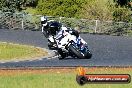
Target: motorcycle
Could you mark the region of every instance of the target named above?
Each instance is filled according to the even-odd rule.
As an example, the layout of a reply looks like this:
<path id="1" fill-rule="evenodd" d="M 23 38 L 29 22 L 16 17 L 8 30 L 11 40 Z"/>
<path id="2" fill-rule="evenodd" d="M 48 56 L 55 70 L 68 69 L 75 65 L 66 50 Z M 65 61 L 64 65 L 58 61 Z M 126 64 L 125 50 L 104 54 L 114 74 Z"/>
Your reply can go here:
<path id="1" fill-rule="evenodd" d="M 59 59 L 64 59 L 66 57 L 70 56 L 74 58 L 86 59 L 90 59 L 92 56 L 91 52 L 89 50 L 86 42 L 79 36 L 77 37 L 76 35 L 72 34 L 71 34 L 67 32 L 63 38 L 60 42 L 57 42 L 58 44 L 57 45 L 58 49 L 57 47 L 58 52 L 60 55 Z M 81 42 L 84 41 L 84 43 Z M 57 39 L 55 40 L 57 41 Z"/>
<path id="2" fill-rule="evenodd" d="M 60 29 L 60 24 L 57 22 L 52 22 L 47 26 L 49 26 L 48 33 L 47 31 L 46 29 L 45 35 L 47 32 L 48 34 L 46 35 L 48 35 L 47 40 L 48 38 L 48 45 L 49 49 L 53 49 L 57 50 L 57 51 L 60 56 L 59 58 L 60 60 L 65 58 L 69 56 L 73 57 L 74 58 L 86 59 L 90 59 L 92 56 L 91 52 L 90 52 L 86 42 L 80 37 L 78 32 L 72 30 L 72 33 L 70 33 L 70 32 L 66 30 L 65 33 L 65 35 L 61 36 L 61 41 L 56 35 L 56 30 Z M 59 30 L 59 33 L 62 34 L 61 32 L 64 30 Z M 62 28 L 69 29 L 65 27 L 64 27 Z M 82 42 L 83 40 L 83 44 Z M 71 31 L 71 28 L 70 29 Z"/>

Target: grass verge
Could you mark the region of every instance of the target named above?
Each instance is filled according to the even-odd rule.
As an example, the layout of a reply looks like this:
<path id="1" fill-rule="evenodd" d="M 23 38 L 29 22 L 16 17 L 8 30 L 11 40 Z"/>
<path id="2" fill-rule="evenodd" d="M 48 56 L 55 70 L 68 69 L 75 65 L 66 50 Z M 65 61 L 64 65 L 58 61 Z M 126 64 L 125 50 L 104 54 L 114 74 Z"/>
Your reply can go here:
<path id="1" fill-rule="evenodd" d="M 21 45 L 17 44 L 7 43 L 0 42 L 0 60 L 6 60 L 4 61 L 9 60 L 14 60 L 18 59 L 16 60 L 27 59 L 32 59 L 45 56 L 46 54 L 47 56 L 47 52 L 44 50 L 40 48 L 32 47 L 34 46 Z"/>
<path id="2" fill-rule="evenodd" d="M 29 69 L 25 70 L 0 70 L 0 84 L 1 82 L 0 88 L 132 88 L 132 83 L 126 84 L 86 84 L 83 86 L 81 86 L 77 84 L 75 78 L 76 80 L 76 73 L 75 69 L 48 69 L 34 70 Z M 132 75 L 132 68 L 88 68 L 86 69 L 88 74 L 121 74 L 128 74 Z"/>

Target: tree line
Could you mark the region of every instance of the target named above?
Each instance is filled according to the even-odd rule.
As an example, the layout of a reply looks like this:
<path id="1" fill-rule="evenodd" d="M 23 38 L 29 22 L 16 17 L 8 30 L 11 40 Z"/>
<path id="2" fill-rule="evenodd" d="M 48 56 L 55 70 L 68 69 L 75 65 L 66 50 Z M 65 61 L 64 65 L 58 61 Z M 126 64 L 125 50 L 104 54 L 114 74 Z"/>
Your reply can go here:
<path id="1" fill-rule="evenodd" d="M 17 11 L 21 11 L 26 8 L 29 7 L 33 7 L 31 8 L 36 9 L 36 14 L 42 15 L 55 16 L 69 17 L 82 18 L 90 19 L 105 20 L 109 20 L 120 21 L 131 22 L 132 20 L 132 16 L 131 18 L 132 10 L 131 12 L 132 7 L 130 3 L 131 2 L 132 2 L 131 0 L 0 0 L 0 10 L 5 11 L 5 12 L 8 11 L 14 12 Z"/>

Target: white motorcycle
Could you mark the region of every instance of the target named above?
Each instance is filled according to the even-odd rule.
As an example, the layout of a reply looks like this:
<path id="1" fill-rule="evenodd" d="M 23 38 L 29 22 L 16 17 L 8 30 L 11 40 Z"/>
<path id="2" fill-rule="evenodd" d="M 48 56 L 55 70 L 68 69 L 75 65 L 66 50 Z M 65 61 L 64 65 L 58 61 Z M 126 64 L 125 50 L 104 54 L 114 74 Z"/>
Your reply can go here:
<path id="1" fill-rule="evenodd" d="M 59 60 L 60 59 L 64 59 L 66 57 L 70 56 L 74 58 L 86 59 L 90 59 L 92 56 L 92 55 L 88 48 L 87 44 L 79 35 L 79 34 L 72 32 L 74 33 L 65 32 L 61 40 L 58 40 L 60 39 L 56 37 L 55 42 L 56 40 L 58 53 L 60 54 Z"/>
<path id="2" fill-rule="evenodd" d="M 92 57 L 92 55 L 88 48 L 87 43 L 80 37 L 78 32 L 74 30 L 71 30 L 70 28 L 70 30 L 65 27 L 62 27 L 60 28 L 60 24 L 56 22 L 52 22 L 48 25 L 49 27 L 48 32 L 47 32 L 47 28 L 45 33 L 49 33 L 48 34 L 48 38 L 47 36 L 48 41 L 48 45 L 49 49 L 55 49 L 57 50 L 59 55 L 60 55 L 59 59 L 64 59 L 66 57 L 70 56 L 74 58 L 88 59 Z M 57 34 L 56 36 L 56 30 L 59 30 L 58 29 L 61 29 Z"/>

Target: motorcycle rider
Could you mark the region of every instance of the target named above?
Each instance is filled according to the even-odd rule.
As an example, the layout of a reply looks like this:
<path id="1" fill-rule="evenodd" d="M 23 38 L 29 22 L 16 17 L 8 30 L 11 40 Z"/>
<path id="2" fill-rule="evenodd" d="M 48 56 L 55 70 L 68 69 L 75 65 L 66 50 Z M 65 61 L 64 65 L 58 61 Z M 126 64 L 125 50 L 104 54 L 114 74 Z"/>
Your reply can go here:
<path id="1" fill-rule="evenodd" d="M 41 18 L 42 32 L 43 33 L 45 34 L 46 33 L 48 37 L 51 35 L 56 35 L 56 32 L 58 32 L 61 26 L 62 25 L 58 22 L 53 20 L 47 20 L 49 19 L 45 16 L 42 16 Z"/>
<path id="2" fill-rule="evenodd" d="M 75 35 L 76 37 L 76 41 L 74 41 L 78 44 L 82 44 L 80 43 L 84 44 L 88 44 L 79 36 L 79 32 L 76 30 L 69 28 L 68 28 L 63 25 L 59 26 L 61 25 L 56 25 L 61 27 L 57 27 L 59 28 L 55 30 L 54 29 L 56 28 L 52 29 L 53 28 L 49 25 L 53 22 L 56 22 L 53 20 L 49 20 L 49 22 L 46 16 L 42 16 L 41 19 L 42 29 L 42 33 L 46 36 L 44 37 L 48 38 L 48 40 L 52 42 L 54 46 L 55 45 L 56 47 L 55 42 L 52 35 L 53 34 L 53 32 L 56 39 L 57 45 L 59 46 L 63 45 L 61 43 L 66 40 L 64 38 L 67 34 L 68 33 L 72 34 L 70 35 Z M 54 31 L 56 32 L 54 33 L 53 31 Z"/>
<path id="3" fill-rule="evenodd" d="M 55 40 L 54 42 L 54 37 L 59 30 L 61 25 L 59 22 L 52 20 L 47 20 L 49 19 L 45 16 L 42 16 L 41 19 L 42 30 L 41 28 L 43 35 L 44 33 L 44 35 L 48 40 L 48 46 L 50 47 L 55 46 L 56 48 Z"/>
<path id="4" fill-rule="evenodd" d="M 65 43 L 68 38 L 66 35 L 71 34 L 71 35 L 75 35 L 74 41 L 76 44 L 80 44 L 78 46 L 84 45 L 87 44 L 79 35 L 79 32 L 78 31 L 64 26 L 59 24 L 59 22 L 56 22 L 52 20 L 48 21 L 47 17 L 43 16 L 41 18 L 42 29 L 42 33 L 46 36 L 44 37 L 48 38 L 48 47 L 50 43 L 52 45 L 50 46 L 56 47 L 53 49 L 57 49 L 58 52 L 60 56 L 59 59 L 62 59 L 66 57 L 67 56 L 65 52 L 62 50 L 66 50 L 64 49 L 63 49 L 62 45 Z"/>
<path id="5" fill-rule="evenodd" d="M 49 36 L 49 32 L 48 27 L 49 27 L 48 23 L 49 23 L 46 16 L 42 16 L 41 19 L 42 30 L 41 28 L 42 33 L 45 35 L 46 38 L 50 37 Z"/>

